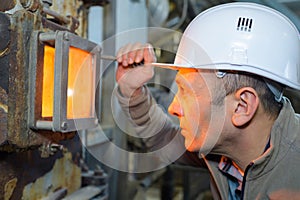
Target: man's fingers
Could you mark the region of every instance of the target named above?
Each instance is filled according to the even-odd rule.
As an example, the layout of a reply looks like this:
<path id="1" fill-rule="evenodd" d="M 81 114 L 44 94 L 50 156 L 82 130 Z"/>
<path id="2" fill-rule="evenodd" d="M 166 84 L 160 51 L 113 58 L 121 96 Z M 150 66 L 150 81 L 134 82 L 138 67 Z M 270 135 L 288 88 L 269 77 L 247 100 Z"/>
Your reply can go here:
<path id="1" fill-rule="evenodd" d="M 151 44 L 145 44 L 144 50 L 143 51 L 145 63 L 149 63 L 156 62 L 156 58 L 154 50 Z"/>
<path id="2" fill-rule="evenodd" d="M 152 45 L 148 44 L 135 43 L 133 44 L 129 44 L 121 48 L 120 49 L 117 54 L 117 61 L 123 65 L 125 67 L 137 63 L 137 64 L 142 62 L 143 61 L 146 63 L 156 62 L 156 58 Z"/>
<path id="3" fill-rule="evenodd" d="M 120 48 L 117 53 L 117 57 L 116 55 L 118 63 L 121 63 L 122 61 L 122 57 L 124 53 L 123 54 L 125 47 L 126 46 L 124 46 Z"/>
<path id="4" fill-rule="evenodd" d="M 140 43 L 136 43 L 133 45 L 134 53 L 132 58 L 133 60 L 133 62 L 138 63 L 139 63 L 143 60 L 144 54 L 143 56 L 143 51 L 144 45 Z"/>
<path id="5" fill-rule="evenodd" d="M 123 60 L 122 61 L 123 66 L 127 66 L 131 64 L 133 64 L 133 58 L 132 58 L 135 53 L 134 46 L 133 44 L 129 44 L 125 46 L 124 51 L 122 57 Z"/>

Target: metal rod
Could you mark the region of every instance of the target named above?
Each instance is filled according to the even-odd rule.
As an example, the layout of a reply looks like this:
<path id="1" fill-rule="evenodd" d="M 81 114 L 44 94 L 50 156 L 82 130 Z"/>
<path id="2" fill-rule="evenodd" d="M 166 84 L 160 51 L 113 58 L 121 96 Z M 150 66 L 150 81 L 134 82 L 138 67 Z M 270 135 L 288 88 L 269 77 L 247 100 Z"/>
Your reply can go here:
<path id="1" fill-rule="evenodd" d="M 172 66 L 173 64 L 162 63 L 158 63 L 154 62 L 155 63 L 147 63 L 156 67 L 167 68 L 167 69 L 169 68 L 173 68 Z M 101 55 L 101 59 L 105 60 L 116 61 L 117 61 L 117 58 L 115 56 L 107 55 Z M 131 66 L 135 67 L 141 65 L 145 64 L 144 63 L 144 60 L 143 60 L 139 63 L 134 63 L 129 66 Z M 175 65 L 174 67 L 176 67 Z"/>
<path id="2" fill-rule="evenodd" d="M 43 42 L 50 42 L 55 41 L 56 37 L 56 34 L 51 32 L 49 33 L 41 33 L 39 36 L 39 40 Z"/>
<path id="3" fill-rule="evenodd" d="M 53 128 L 53 122 L 51 121 L 47 121 L 37 120 L 36 125 L 37 128 L 43 130 L 52 130 Z"/>
<path id="4" fill-rule="evenodd" d="M 65 24 L 70 24 L 71 21 L 70 20 L 68 17 L 63 16 L 56 12 L 52 10 L 45 7 L 43 7 L 43 12 L 57 19 Z"/>
<path id="5" fill-rule="evenodd" d="M 118 59 L 114 56 L 108 55 L 101 55 L 101 59 L 108 60 L 115 61 Z"/>

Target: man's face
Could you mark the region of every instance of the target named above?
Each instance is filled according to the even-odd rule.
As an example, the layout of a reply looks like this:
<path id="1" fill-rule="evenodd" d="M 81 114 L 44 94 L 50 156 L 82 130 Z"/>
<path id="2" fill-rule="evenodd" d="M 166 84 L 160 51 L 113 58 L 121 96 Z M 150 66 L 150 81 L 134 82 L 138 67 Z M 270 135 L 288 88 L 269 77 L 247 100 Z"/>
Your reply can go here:
<path id="1" fill-rule="evenodd" d="M 176 81 L 178 87 L 178 91 L 171 104 L 169 107 L 169 112 L 178 117 L 180 122 L 181 132 L 185 139 L 185 147 L 190 151 L 200 151 L 202 153 L 209 153 L 215 145 L 219 139 L 223 125 L 225 116 L 224 111 L 224 106 L 217 106 L 213 105 L 212 96 L 216 90 L 223 89 L 216 87 L 216 77 L 214 73 L 205 71 L 198 71 L 194 69 L 181 69 L 177 74 L 175 81 Z"/>

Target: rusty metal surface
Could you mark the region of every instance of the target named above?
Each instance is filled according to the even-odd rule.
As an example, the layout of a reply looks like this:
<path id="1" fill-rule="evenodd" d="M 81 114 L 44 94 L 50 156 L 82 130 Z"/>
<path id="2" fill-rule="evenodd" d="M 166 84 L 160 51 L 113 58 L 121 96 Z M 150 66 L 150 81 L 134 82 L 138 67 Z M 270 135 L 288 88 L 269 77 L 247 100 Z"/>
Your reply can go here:
<path id="1" fill-rule="evenodd" d="M 52 21 L 47 19 L 48 18 L 43 17 L 42 19 L 43 29 L 47 30 L 51 29 L 49 30 L 66 30 L 67 32 L 68 28 L 67 27 L 60 25 L 59 25 L 56 23 Z"/>
<path id="2" fill-rule="evenodd" d="M 5 145 L 0 145 L 0 150 L 10 151 L 16 149 L 30 148 L 34 146 L 37 146 L 50 141 L 56 142 L 73 137 L 74 133 L 63 134 L 44 131 L 36 132 L 29 128 L 27 119 L 28 117 L 28 90 L 29 70 L 30 40 L 32 31 L 42 29 L 41 17 L 25 10 L 21 10 L 13 14 L 11 18 L 9 52 L 5 59 L 0 58 L 0 63 L 5 62 L 1 67 L 1 85 L 6 85 L 5 91 L 1 91 L 1 101 L 8 112 L 5 112 L 5 109 L 1 109 L 0 112 L 1 129 L 3 129 L 0 140 L 0 144 L 5 143 Z M 3 81 L 7 81 L 7 83 L 2 83 Z M 3 101 L 6 99 L 7 102 Z"/>
<path id="3" fill-rule="evenodd" d="M 37 145 L 42 143 L 47 139 L 44 137 L 40 137 L 29 129 L 27 124 L 28 106 L 27 102 L 28 86 L 28 78 L 29 46 L 30 38 L 32 30 L 36 29 L 40 27 L 39 23 L 33 23 L 38 20 L 36 20 L 34 15 L 24 10 L 16 13 L 12 15 L 11 20 L 11 40 L 9 58 L 9 79 L 8 102 L 8 136 L 7 140 L 11 142 L 18 147 L 23 148 L 30 146 Z"/>
<path id="4" fill-rule="evenodd" d="M 108 0 L 82 0 L 85 6 L 89 7 L 92 6 L 104 6 L 110 3 L 110 1 Z"/>
<path id="5" fill-rule="evenodd" d="M 50 171 L 57 156 L 52 157 L 47 159 L 41 159 L 37 150 L 32 150 L 34 151 L 18 152 L 12 153 L 0 152 L 0 169 L 1 173 L 0 184 L 3 187 L 0 187 L 0 199 L 4 199 L 5 196 L 11 196 L 11 199 L 21 199 L 21 197 L 24 186 L 34 181 L 39 177 Z M 16 185 L 14 188 L 11 180 L 15 180 Z"/>
<path id="6" fill-rule="evenodd" d="M 79 26 L 79 22 L 75 17 L 71 16 L 65 16 L 51 9 L 44 7 L 43 9 L 43 13 L 52 17 L 52 19 L 50 18 L 48 19 L 54 20 L 56 24 L 66 28 L 67 29 L 72 32 L 76 32 L 75 31 L 78 27 Z"/>
<path id="7" fill-rule="evenodd" d="M 63 188 L 59 189 L 57 191 L 51 192 L 48 196 L 43 198 L 43 200 L 60 200 L 64 198 L 67 194 L 67 190 L 66 188 Z"/>
<path id="8" fill-rule="evenodd" d="M 0 134 L 0 145 L 1 145 L 6 142 L 7 136 L 7 125 L 8 103 L 8 93 L 7 95 L 8 90 L 9 70 L 8 57 L 7 55 L 9 51 L 8 50 L 8 46 L 10 42 L 10 34 L 9 30 L 10 24 L 9 18 L 4 14 L 0 13 L 0 64 Z"/>
<path id="9" fill-rule="evenodd" d="M 85 9 L 82 5 L 83 5 L 83 1 L 71 1 L 59 0 L 55 0 L 54 2 L 53 0 L 53 4 L 50 9 L 65 16 L 66 17 L 70 18 L 71 22 L 72 22 L 68 28 L 72 29 L 76 28 L 76 32 L 79 36 L 86 37 L 87 35 L 87 28 L 85 24 L 87 20 L 87 13 Z M 76 25 L 75 27 L 73 26 Z"/>
<path id="10" fill-rule="evenodd" d="M 47 158 L 41 158 L 41 154 L 38 147 L 44 144 L 49 144 L 58 143 L 67 146 L 74 145 L 76 150 L 76 154 L 79 155 L 80 143 L 74 132 L 62 134 L 49 131 L 36 131 L 29 128 L 28 123 L 28 111 L 30 106 L 28 97 L 29 85 L 29 66 L 31 35 L 33 31 L 37 30 L 44 31 L 55 30 L 61 26 L 53 24 L 51 28 L 43 26 L 42 20 L 46 17 L 41 15 L 42 11 L 40 0 L 18 0 L 21 4 L 16 4 L 17 0 L 2 0 L 0 4 L 0 11 L 8 11 L 9 14 L 0 13 L 0 101 L 0 199 L 21 199 L 24 191 L 24 197 L 29 197 L 26 199 L 35 199 L 34 197 L 25 195 L 26 191 L 33 195 L 37 194 L 44 195 L 57 189 L 57 187 L 67 188 L 68 192 L 77 190 L 81 181 L 80 170 L 71 158 L 69 153 L 63 155 L 59 148 L 57 153 Z M 66 16 L 76 13 L 77 7 L 70 7 L 73 13 L 59 12 Z M 51 184 L 46 193 L 44 187 L 50 182 Z M 27 184 L 27 190 L 24 189 Z"/>
<path id="11" fill-rule="evenodd" d="M 78 1 L 72 1 L 58 0 L 55 0 L 50 8 L 58 13 L 64 14 L 65 16 L 69 16 L 78 17 L 78 10 L 82 4 L 82 2 Z"/>
<path id="12" fill-rule="evenodd" d="M 81 185 L 81 171 L 79 167 L 73 163 L 71 153 L 64 153 L 64 156 L 61 158 L 56 160 L 52 170 L 45 174 L 44 176 L 25 186 L 22 195 L 22 200 L 40 199 L 43 197 L 48 196 L 48 194 L 52 193 L 58 189 L 63 188 L 67 188 L 68 195 L 77 190 Z"/>
<path id="13" fill-rule="evenodd" d="M 0 57 L 4 56 L 7 51 L 8 46 L 10 41 L 10 35 L 9 31 L 10 21 L 8 16 L 2 13 L 1 15 L 0 13 L 0 42 L 1 40 L 0 47 Z"/>
<path id="14" fill-rule="evenodd" d="M 1 145 L 6 141 L 7 135 L 7 118 L 8 108 L 7 103 L 8 99 L 6 91 L 0 87 L 0 134 L 0 145 Z"/>
<path id="15" fill-rule="evenodd" d="M 0 11 L 2 12 L 13 9 L 15 6 L 17 2 L 17 0 L 2 0 L 0 6 Z"/>
<path id="16" fill-rule="evenodd" d="M 69 191 L 69 186 L 74 192 L 81 181 L 81 177 L 77 172 L 80 161 L 79 153 L 81 146 L 79 137 L 75 137 L 67 141 L 62 142 L 65 148 L 65 151 L 59 151 L 51 157 L 45 158 L 40 158 L 40 152 L 36 149 L 20 152 L 6 153 L 8 152 L 0 152 L 0 199 L 5 199 L 5 196 L 11 196 L 11 199 L 22 199 L 23 192 L 25 187 L 34 184 L 39 179 L 40 186 L 38 191 L 33 191 L 33 194 L 37 194 L 44 186 L 51 186 L 45 195 L 45 196 L 55 190 L 60 188 L 54 188 L 59 184 L 52 184 L 52 179 L 62 179 L 61 186 Z M 45 176 L 47 174 L 51 174 L 53 176 Z M 42 182 L 40 177 L 44 177 Z M 29 198 L 33 200 L 37 198 Z M 70 167 L 70 172 L 67 168 Z M 55 170 L 53 170 L 56 164 Z"/>
<path id="17" fill-rule="evenodd" d="M 67 28 L 53 22 L 52 23 L 51 27 L 44 27 L 45 23 L 51 22 L 38 13 L 30 12 L 24 9 L 9 15 L 0 12 L 0 19 L 2 24 L 0 27 L 0 38 L 2 42 L 0 44 L 0 79 L 1 96 L 0 102 L 1 106 L 0 113 L 1 132 L 0 141 L 0 150 L 11 151 L 18 149 L 30 148 L 36 146 L 46 143 L 51 142 L 55 143 L 61 140 L 72 138 L 75 134 L 74 132 L 63 134 L 50 131 L 40 131 L 38 132 L 30 129 L 28 125 L 28 111 L 30 105 L 28 101 L 29 83 L 29 73 L 30 75 L 29 67 L 30 47 L 32 34 L 34 30 L 42 30 L 46 31 L 59 29 L 60 27 Z M 74 30 L 77 26 L 77 22 L 71 17 L 69 17 L 72 25 Z M 28 2 L 29 6 L 37 0 L 28 0 L 27 2 L 23 1 L 24 5 Z"/>
<path id="18" fill-rule="evenodd" d="M 60 140 L 70 138 L 75 133 L 63 135 L 57 133 L 43 132 L 37 133 L 28 128 L 27 115 L 28 117 L 28 83 L 29 69 L 30 41 L 31 35 L 33 30 L 38 30 L 42 29 L 41 16 L 23 9 L 10 15 L 0 12 L 0 78 L 0 128 L 1 132 L 0 137 L 0 151 L 13 151 L 17 149 L 30 148 L 34 146 L 42 144 L 46 142 L 52 141 L 56 142 Z M 29 0 L 21 2 L 28 3 L 28 6 L 35 4 L 38 0 Z M 0 5 L 3 6 L 10 2 L 13 6 L 12 0 Z"/>
<path id="19" fill-rule="evenodd" d="M 7 182 L 4 187 L 4 199 L 6 200 L 11 199 L 11 197 L 16 187 L 18 179 L 17 178 L 13 178 Z"/>
<path id="20" fill-rule="evenodd" d="M 39 0 L 19 0 L 21 5 L 27 10 L 32 11 L 36 11 L 41 5 Z"/>

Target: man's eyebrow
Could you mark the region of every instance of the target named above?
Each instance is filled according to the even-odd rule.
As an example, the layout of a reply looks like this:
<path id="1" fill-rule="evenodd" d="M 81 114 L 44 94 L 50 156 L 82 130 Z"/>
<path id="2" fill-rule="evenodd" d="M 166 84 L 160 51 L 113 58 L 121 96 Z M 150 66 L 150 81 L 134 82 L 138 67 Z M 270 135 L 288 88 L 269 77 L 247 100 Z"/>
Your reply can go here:
<path id="1" fill-rule="evenodd" d="M 187 85 L 187 81 L 181 76 L 177 76 L 175 80 L 175 81 L 179 86 L 179 83 L 181 87 L 182 86 L 186 87 Z"/>

